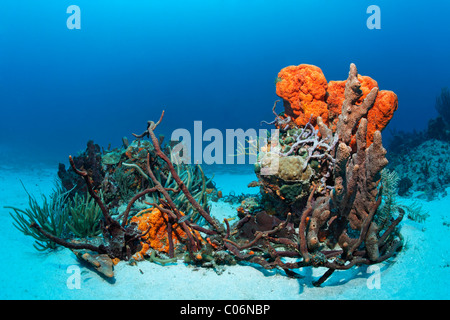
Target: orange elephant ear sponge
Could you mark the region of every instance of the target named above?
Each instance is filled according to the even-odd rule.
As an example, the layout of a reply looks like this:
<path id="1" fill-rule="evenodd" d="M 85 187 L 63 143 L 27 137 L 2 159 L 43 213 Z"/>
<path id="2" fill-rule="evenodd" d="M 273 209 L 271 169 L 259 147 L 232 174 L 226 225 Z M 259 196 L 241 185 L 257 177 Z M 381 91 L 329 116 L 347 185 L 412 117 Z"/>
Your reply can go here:
<path id="1" fill-rule="evenodd" d="M 306 125 L 311 117 L 311 123 L 315 126 L 317 117 L 321 116 L 324 122 L 334 130 L 340 114 L 345 97 L 344 93 L 345 91 L 346 80 L 342 81 L 331 81 L 327 83 L 326 79 L 320 68 L 312 65 L 302 64 L 298 66 L 290 66 L 282 69 L 278 75 L 278 81 L 276 85 L 276 94 L 283 99 L 285 110 L 285 115 L 291 117 L 299 127 Z M 398 107 L 398 100 L 396 94 L 391 91 L 384 91 L 379 91 L 373 107 L 368 111 L 367 118 L 368 122 L 367 131 L 367 141 L 369 146 L 373 140 L 373 135 L 376 130 L 382 131 L 388 124 Z M 356 103 L 357 105 L 362 103 L 365 98 L 374 87 L 378 87 L 378 82 L 368 76 L 358 75 L 358 79 L 361 85 L 360 88 L 362 95 Z"/>
<path id="2" fill-rule="evenodd" d="M 344 97 L 345 87 L 346 81 L 330 81 L 328 85 L 328 93 L 327 100 L 329 115 L 328 119 L 328 123 L 334 131 L 336 129 L 336 125 L 338 118 L 341 113 L 342 107 L 344 101 Z"/>
<path id="3" fill-rule="evenodd" d="M 328 119 L 328 109 L 325 100 L 327 92 L 327 81 L 321 69 L 312 65 L 302 64 L 298 66 L 289 66 L 281 70 L 278 75 L 279 80 L 276 85 L 276 93 L 283 99 L 285 110 L 285 114 L 290 117 L 300 126 L 306 125 L 311 117 L 311 123 L 315 126 L 317 117 L 320 116 L 324 119 Z"/>
<path id="4" fill-rule="evenodd" d="M 383 90 L 379 91 L 373 107 L 368 113 L 367 117 L 368 121 L 367 132 L 367 140 L 371 142 L 373 141 L 373 136 L 376 130 L 382 131 L 388 124 L 392 118 L 394 113 L 398 108 L 398 98 L 396 94 L 391 91 Z"/>
<path id="5" fill-rule="evenodd" d="M 131 222 L 137 223 L 139 229 L 143 234 L 147 232 L 141 239 L 142 250 L 133 257 L 138 260 L 141 260 L 150 248 L 151 248 L 160 252 L 169 253 L 169 244 L 167 226 L 168 218 L 167 214 L 162 212 L 156 208 L 150 208 L 142 211 L 132 218 Z M 172 229 L 172 239 L 174 246 L 187 242 L 187 236 L 179 224 L 173 224 Z M 196 230 L 195 235 L 200 239 L 202 238 Z"/>

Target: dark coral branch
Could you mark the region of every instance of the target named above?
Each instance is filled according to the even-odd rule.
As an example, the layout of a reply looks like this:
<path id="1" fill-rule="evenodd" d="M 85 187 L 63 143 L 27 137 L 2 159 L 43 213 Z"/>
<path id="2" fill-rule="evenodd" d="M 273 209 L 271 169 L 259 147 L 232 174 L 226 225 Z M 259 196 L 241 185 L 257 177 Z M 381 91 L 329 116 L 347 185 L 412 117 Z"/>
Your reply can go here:
<path id="1" fill-rule="evenodd" d="M 144 137 L 149 137 L 149 130 L 155 130 L 157 127 L 161 122 L 164 116 L 165 112 L 164 110 L 163 110 L 159 120 L 155 123 L 152 121 L 148 121 L 147 124 L 147 128 L 143 133 L 138 135 L 133 133 L 131 134 L 134 136 L 139 139 L 141 139 Z"/>
<path id="2" fill-rule="evenodd" d="M 264 234 L 262 232 L 256 231 L 254 239 L 248 243 L 244 245 L 240 246 L 234 242 L 228 239 L 224 238 L 223 241 L 232 245 L 241 251 L 245 249 L 247 249 L 253 246 L 262 238 Z"/>
<path id="3" fill-rule="evenodd" d="M 306 209 L 302 212 L 301 219 L 299 227 L 299 248 L 302 256 L 305 262 L 309 262 L 311 257 L 308 251 L 306 237 L 306 229 L 307 219 L 311 213 L 313 209 L 312 206 L 312 202 L 313 196 L 316 190 L 316 186 L 315 184 L 308 198 L 307 205 Z"/>
<path id="4" fill-rule="evenodd" d="M 147 157 L 146 168 L 148 173 L 155 185 L 155 188 L 162 194 L 177 217 L 177 219 L 181 219 L 182 217 L 181 213 L 178 210 L 175 204 L 169 194 L 164 188 L 154 174 L 151 168 L 150 163 L 150 155 L 148 152 Z"/>
<path id="5" fill-rule="evenodd" d="M 298 244 L 292 240 L 288 238 L 278 238 L 267 236 L 267 239 L 272 243 L 280 244 L 291 248 L 296 250 L 298 248 Z M 297 255 L 295 256 L 298 256 L 298 252 Z"/>
<path id="6" fill-rule="evenodd" d="M 255 235 L 255 238 L 251 241 L 244 245 L 239 245 L 230 239 L 224 238 L 223 239 L 224 242 L 233 246 L 238 250 L 241 251 L 245 249 L 251 248 L 257 244 L 259 240 L 263 239 L 267 239 L 272 235 L 280 231 L 285 228 L 288 224 L 291 218 L 291 213 L 288 213 L 286 220 L 280 223 L 272 229 L 267 231 L 256 231 L 254 235 Z M 290 243 L 288 244 L 292 244 L 294 243 Z"/>
<path id="7" fill-rule="evenodd" d="M 224 219 L 224 220 L 226 227 L 226 234 L 224 238 L 224 239 L 228 239 L 230 235 L 230 227 L 229 223 L 227 219 Z"/>
<path id="8" fill-rule="evenodd" d="M 156 177 L 153 172 L 150 165 L 150 155 L 148 152 L 147 157 L 146 168 L 148 173 L 155 185 L 155 188 L 161 193 L 162 193 L 168 204 L 176 216 L 178 221 L 182 220 L 182 216 L 166 189 L 164 188 Z M 192 234 L 191 230 L 185 222 L 179 222 L 179 224 L 185 233 L 188 239 L 187 244 L 187 248 L 192 259 L 193 257 L 193 251 L 199 249 L 198 243 L 195 241 L 196 237 Z M 155 124 L 150 124 L 148 129 L 153 138 L 154 136 L 153 131 L 150 131 L 154 128 L 161 122 L 164 112 L 163 113 L 159 121 Z M 169 224 L 171 229 L 172 221 L 168 221 L 168 226 Z M 160 152 L 159 143 L 157 141 L 158 149 Z M 171 236 L 169 240 L 171 242 Z M 173 167 L 171 161 L 170 163 Z M 171 217 L 173 216 L 169 214 Z M 169 247 L 170 249 L 170 242 Z M 173 256 L 173 249 L 172 254 Z"/>
<path id="9" fill-rule="evenodd" d="M 307 219 L 311 213 L 312 211 L 312 207 L 308 207 L 303 211 L 299 228 L 299 248 L 303 258 L 307 263 L 310 259 L 310 255 L 308 251 L 306 237 L 306 227 Z"/>
<path id="10" fill-rule="evenodd" d="M 105 247 L 101 245 L 99 246 L 95 246 L 90 244 L 76 243 L 68 242 L 60 238 L 56 237 L 42 229 L 37 223 L 34 222 L 30 224 L 30 227 L 33 228 L 47 238 L 55 243 L 70 249 L 78 250 L 81 249 L 85 249 L 97 252 L 102 254 L 107 252 Z"/>
<path id="11" fill-rule="evenodd" d="M 169 248 L 168 252 L 169 254 L 169 258 L 173 258 L 174 256 L 174 246 L 172 236 L 172 223 L 169 221 L 168 220 L 167 227 L 167 233 Z"/>
<path id="12" fill-rule="evenodd" d="M 214 235 L 219 234 L 216 231 L 204 228 L 196 224 L 189 221 L 185 221 L 186 224 L 191 228 L 200 232 L 210 235 Z"/>
<path id="13" fill-rule="evenodd" d="M 180 178 L 177 173 L 172 163 L 168 157 L 163 153 L 160 147 L 159 142 L 156 136 L 153 131 L 157 124 L 161 123 L 162 115 L 160 119 L 156 125 L 152 125 L 153 122 L 150 123 L 147 130 L 152 141 L 156 153 L 168 166 L 168 168 L 177 184 L 193 207 L 197 210 L 200 214 L 217 232 L 221 232 L 219 227 L 216 222 L 203 208 L 193 197 L 184 183 Z"/>
<path id="14" fill-rule="evenodd" d="M 229 251 L 240 260 L 247 260 L 252 257 L 252 255 L 241 253 L 238 247 L 238 245 L 231 241 L 227 239 L 224 239 L 224 244 L 225 248 Z"/>
<path id="15" fill-rule="evenodd" d="M 104 217 L 107 224 L 109 224 L 112 222 L 112 218 L 110 217 L 108 209 L 106 207 L 100 198 L 94 190 L 91 179 L 86 171 L 77 169 L 73 160 L 72 156 L 69 156 L 69 161 L 73 170 L 84 179 L 88 189 L 89 194 L 91 195 L 99 206 L 102 212 Z"/>
<path id="16" fill-rule="evenodd" d="M 245 216 L 240 220 L 238 222 L 235 227 L 235 229 L 239 229 L 246 223 L 250 220 L 252 216 L 249 214 L 248 214 Z"/>
<path id="17" fill-rule="evenodd" d="M 270 125 L 274 124 L 278 121 L 279 121 L 280 116 L 279 118 L 279 116 L 275 111 L 276 106 L 279 101 L 280 103 L 280 100 L 276 100 L 274 103 L 272 110 L 272 112 L 275 116 L 275 120 L 271 121 L 273 122 L 261 121 L 260 125 L 261 124 L 262 125 L 264 123 Z"/>
<path id="18" fill-rule="evenodd" d="M 146 169 L 154 183 L 159 192 L 163 194 L 170 207 L 176 216 L 178 221 L 182 220 L 182 216 L 169 194 L 161 184 L 152 171 L 150 165 L 150 155 L 148 152 L 147 156 Z M 188 237 L 187 247 L 191 256 L 193 256 L 193 251 L 195 247 L 195 239 L 190 229 L 184 221 L 179 224 Z M 163 114 L 160 119 L 156 125 L 149 125 L 149 131 L 152 127 L 156 127 L 161 121 Z M 173 224 L 170 220 L 167 224 Z M 159 143 L 158 146 L 159 149 Z M 197 248 L 198 250 L 198 245 Z"/>
<path id="19" fill-rule="evenodd" d="M 126 208 L 126 209 L 123 214 L 122 227 L 123 227 L 127 224 L 128 220 L 128 216 L 131 209 L 134 203 L 139 199 L 149 193 L 155 192 L 158 190 L 155 188 L 150 188 L 142 191 L 137 194 L 131 199 Z"/>
<path id="20" fill-rule="evenodd" d="M 382 198 L 381 196 L 382 190 L 382 186 L 380 189 L 380 194 L 378 197 L 377 201 L 373 204 L 370 212 L 364 221 L 360 232 L 360 235 L 358 239 L 353 245 L 350 249 L 348 253 L 349 255 L 353 255 L 352 254 L 366 238 L 367 232 L 368 234 L 369 227 L 371 224 L 374 216 L 378 208 L 381 203 Z"/>
<path id="21" fill-rule="evenodd" d="M 161 212 L 165 213 L 174 221 L 178 221 L 178 219 L 175 213 L 172 211 L 163 207 L 156 203 L 152 203 L 146 202 L 145 201 L 143 202 L 153 207 L 155 207 Z M 161 198 L 160 201 L 162 200 Z"/>
<path id="22" fill-rule="evenodd" d="M 280 102 L 280 100 L 276 100 L 274 103 L 272 110 L 273 114 L 277 117 L 278 117 L 278 115 L 275 111 L 276 107 L 278 102 Z"/>
<path id="23" fill-rule="evenodd" d="M 318 281 L 313 282 L 313 286 L 318 287 L 322 284 L 333 274 L 336 269 L 332 268 L 329 268 L 319 279 Z"/>
<path id="24" fill-rule="evenodd" d="M 394 230 L 401 221 L 403 218 L 405 214 L 405 212 L 402 208 L 398 208 L 399 212 L 399 216 L 395 219 L 389 227 L 383 234 L 380 238 L 378 244 L 379 242 L 379 247 L 385 246 L 384 245 L 385 243 L 388 238 L 388 237 Z"/>

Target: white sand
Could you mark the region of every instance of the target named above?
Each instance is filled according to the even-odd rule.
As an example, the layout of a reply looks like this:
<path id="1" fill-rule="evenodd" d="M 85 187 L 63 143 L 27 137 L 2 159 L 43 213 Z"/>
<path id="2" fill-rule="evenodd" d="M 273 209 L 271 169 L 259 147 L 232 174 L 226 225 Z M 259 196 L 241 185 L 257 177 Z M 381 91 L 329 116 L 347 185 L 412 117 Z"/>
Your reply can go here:
<path id="1" fill-rule="evenodd" d="M 321 288 L 315 288 L 310 284 L 326 270 L 307 268 L 299 270 L 303 279 L 290 279 L 278 271 L 267 271 L 254 266 L 229 266 L 221 276 L 209 269 L 196 269 L 181 262 L 165 266 L 144 261 L 135 266 L 122 262 L 115 267 L 115 283 L 110 283 L 96 273 L 82 266 L 71 251 L 63 248 L 51 253 L 40 253 L 33 248 L 34 239 L 24 235 L 12 226 L 12 220 L 5 205 L 26 208 L 28 199 L 18 179 L 23 181 L 29 192 L 38 197 L 42 193 L 50 196 L 57 167 L 37 166 L 26 171 L 0 165 L 0 246 L 0 256 L 3 260 L 0 266 L 0 299 L 7 299 L 450 299 L 450 260 L 449 249 L 450 197 L 422 203 L 431 216 L 421 225 L 404 219 L 402 231 L 407 244 L 406 249 L 390 262 L 381 265 L 380 288 L 369 289 L 367 283 L 374 274 L 367 272 L 367 267 L 361 267 L 335 272 Z M 246 189 L 246 184 L 255 178 L 251 172 L 247 175 L 216 175 L 217 185 L 226 193 L 232 190 L 238 194 L 258 191 Z M 71 265 L 81 267 L 81 281 L 79 289 L 68 289 L 67 281 L 72 274 L 66 272 Z M 211 211 L 219 217 L 233 216 L 235 211 L 228 205 L 217 203 Z"/>

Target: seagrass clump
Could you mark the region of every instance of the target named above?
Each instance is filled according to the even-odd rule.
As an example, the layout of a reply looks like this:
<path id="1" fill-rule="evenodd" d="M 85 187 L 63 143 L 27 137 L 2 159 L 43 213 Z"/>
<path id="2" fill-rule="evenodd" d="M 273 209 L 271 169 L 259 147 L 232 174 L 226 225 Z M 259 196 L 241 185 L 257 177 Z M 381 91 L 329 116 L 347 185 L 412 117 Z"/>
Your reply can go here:
<path id="1" fill-rule="evenodd" d="M 68 201 L 68 205 L 66 209 L 68 212 L 69 217 L 67 226 L 74 235 L 80 238 L 94 237 L 99 235 L 101 232 L 100 225 L 100 221 L 102 213 L 99 207 L 91 196 L 90 196 L 88 192 L 86 196 L 82 196 L 78 194 Z"/>
<path id="2" fill-rule="evenodd" d="M 26 235 L 31 236 L 35 239 L 35 243 L 32 245 L 39 251 L 43 251 L 56 249 L 57 245 L 56 243 L 50 240 L 30 226 L 33 222 L 38 225 L 49 234 L 59 238 L 65 237 L 67 232 L 66 223 L 68 219 L 68 212 L 66 203 L 68 196 L 68 192 L 66 192 L 58 185 L 49 200 L 45 195 L 42 195 L 42 204 L 40 204 L 34 196 L 33 196 L 24 188 L 28 196 L 28 208 L 22 209 L 10 206 L 6 206 L 5 208 L 12 209 L 13 213 L 9 212 L 14 221 L 13 225 L 20 231 Z"/>

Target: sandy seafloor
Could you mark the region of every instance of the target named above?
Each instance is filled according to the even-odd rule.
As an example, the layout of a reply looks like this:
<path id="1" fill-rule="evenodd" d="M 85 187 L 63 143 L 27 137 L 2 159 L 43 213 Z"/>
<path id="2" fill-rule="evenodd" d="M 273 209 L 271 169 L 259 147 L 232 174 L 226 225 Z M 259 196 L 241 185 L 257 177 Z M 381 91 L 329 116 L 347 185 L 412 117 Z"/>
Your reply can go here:
<path id="1" fill-rule="evenodd" d="M 419 224 L 405 218 L 402 224 L 402 233 L 406 242 L 406 249 L 388 262 L 381 264 L 380 288 L 371 288 L 367 284 L 374 274 L 367 271 L 367 266 L 357 267 L 347 271 L 337 271 L 319 288 L 313 287 L 312 282 L 322 275 L 325 269 L 304 268 L 296 270 L 302 277 L 298 279 L 289 278 L 280 271 L 267 271 L 253 265 L 242 265 L 230 266 L 219 276 L 213 269 L 195 268 L 181 262 L 164 266 L 144 261 L 133 267 L 124 261 L 115 266 L 115 281 L 111 283 L 81 264 L 70 250 L 63 248 L 47 253 L 40 253 L 32 247 L 34 239 L 26 236 L 13 227 L 9 211 L 3 206 L 27 207 L 28 198 L 20 182 L 24 183 L 28 191 L 40 199 L 40 194 L 50 195 L 56 178 L 57 167 L 37 163 L 32 166 L 0 165 L 0 256 L 2 260 L 0 267 L 0 299 L 181 299 L 185 300 L 198 299 L 214 300 L 218 299 L 241 300 L 267 299 L 272 300 L 317 299 L 450 299 L 450 196 L 432 201 L 420 201 L 430 215 L 425 223 Z M 216 185 L 226 196 L 229 192 L 242 193 L 258 192 L 258 189 L 248 189 L 246 184 L 256 178 L 251 170 L 240 173 L 236 171 L 232 173 L 218 172 L 215 176 Z M 235 215 L 235 208 L 223 202 L 213 203 L 211 213 L 221 220 Z M 68 268 L 73 265 L 81 267 L 81 281 L 79 289 L 68 289 L 67 278 L 73 273 L 67 273 Z M 404 198 L 399 200 L 406 205 L 413 200 Z"/>

